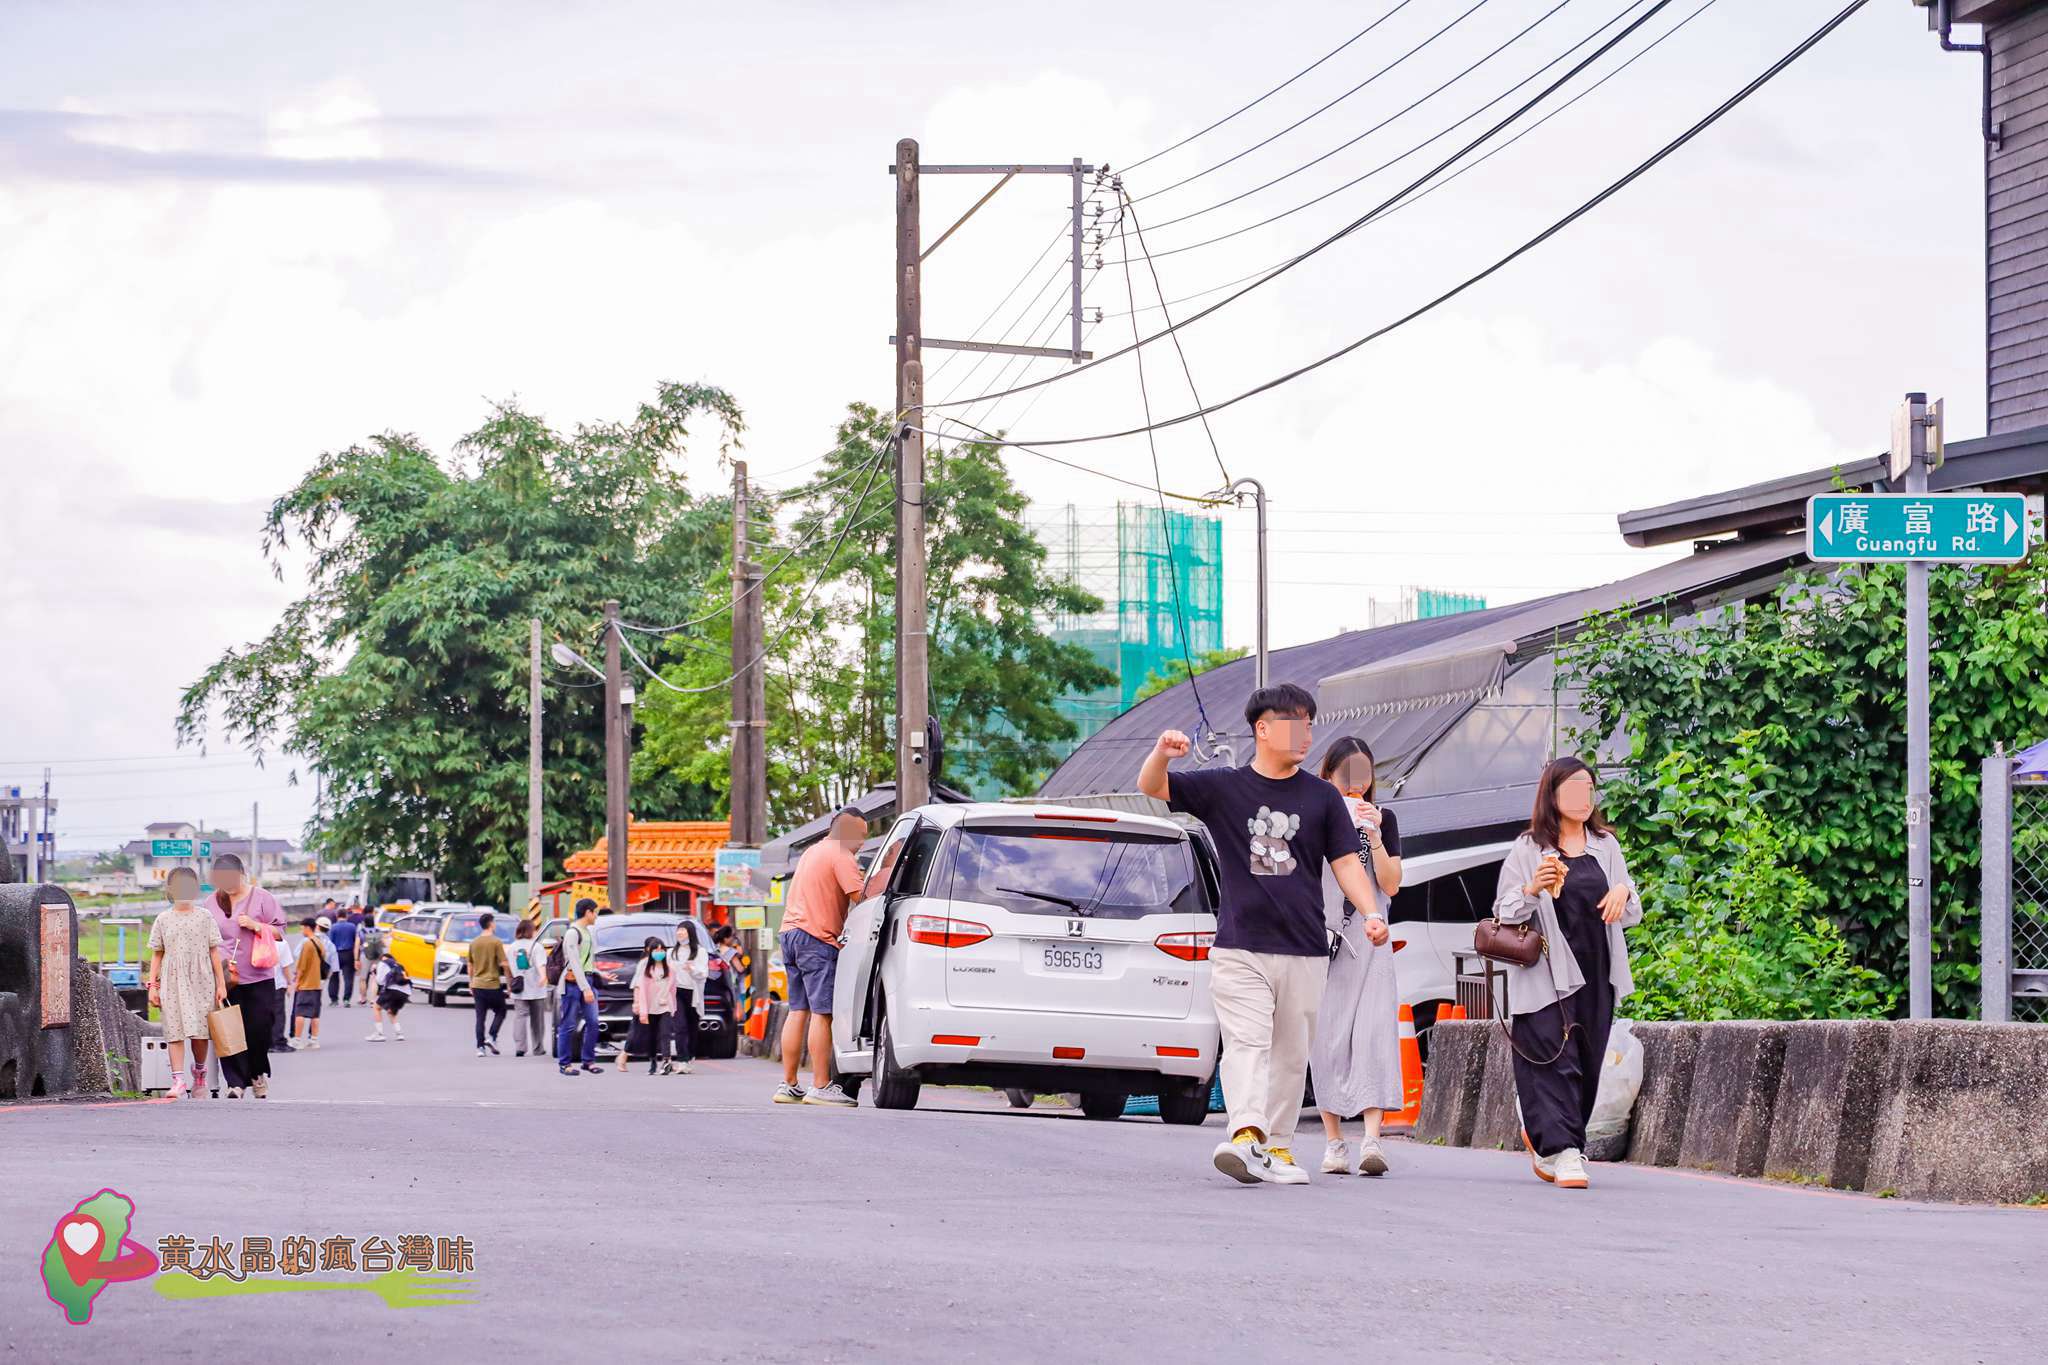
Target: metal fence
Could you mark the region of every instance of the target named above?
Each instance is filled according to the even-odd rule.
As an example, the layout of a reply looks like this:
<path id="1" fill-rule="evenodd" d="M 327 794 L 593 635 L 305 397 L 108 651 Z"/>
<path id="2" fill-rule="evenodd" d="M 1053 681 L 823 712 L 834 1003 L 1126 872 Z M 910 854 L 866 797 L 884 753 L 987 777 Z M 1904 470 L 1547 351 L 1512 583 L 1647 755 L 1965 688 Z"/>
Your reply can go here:
<path id="1" fill-rule="evenodd" d="M 2048 1023 L 2048 782 L 2013 779 L 2011 756 L 2001 752 L 1984 760 L 1982 772 L 1982 1019 L 1995 1022 L 2013 1021 Z"/>

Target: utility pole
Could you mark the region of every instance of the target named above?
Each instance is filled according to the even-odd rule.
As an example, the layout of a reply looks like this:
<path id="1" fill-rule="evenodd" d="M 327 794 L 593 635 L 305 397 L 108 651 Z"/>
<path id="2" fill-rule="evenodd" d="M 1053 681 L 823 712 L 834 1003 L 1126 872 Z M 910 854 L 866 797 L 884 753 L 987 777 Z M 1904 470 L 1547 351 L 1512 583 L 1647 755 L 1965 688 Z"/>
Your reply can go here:
<path id="1" fill-rule="evenodd" d="M 752 504 L 745 461 L 734 462 L 731 590 L 733 611 L 731 641 L 733 676 L 731 697 L 730 806 L 731 821 L 728 848 L 759 848 L 766 840 L 765 711 L 764 614 L 757 567 L 751 559 Z M 760 929 L 743 929 L 742 942 L 751 963 L 752 999 L 767 999 L 769 954 L 762 950 Z"/>
<path id="2" fill-rule="evenodd" d="M 1906 563 L 1907 690 L 1907 811 L 1909 955 L 1909 1014 L 1914 1019 L 1933 1018 L 1931 970 L 1931 812 L 1929 738 L 1929 563 L 1917 558 Z M 1893 461 L 1904 459 L 1904 492 L 1925 493 L 1928 487 L 1929 460 L 1928 437 L 1929 410 L 1925 393 L 1908 393 L 1894 420 Z"/>
<path id="3" fill-rule="evenodd" d="M 315 833 L 312 862 L 312 878 L 316 891 L 321 887 L 321 868 L 319 848 L 321 834 L 324 832 L 324 773 L 316 769 L 316 807 L 314 817 Z"/>
<path id="4" fill-rule="evenodd" d="M 930 755 L 927 748 L 929 689 L 927 614 L 927 554 L 924 506 L 923 374 L 921 356 L 924 347 L 1067 359 L 1076 364 L 1093 357 L 1080 348 L 1084 198 L 1084 177 L 1096 169 L 1076 157 L 1068 164 L 922 165 L 916 140 L 902 139 L 890 170 L 896 181 L 896 330 L 891 339 L 896 351 L 896 411 L 893 418 L 897 506 L 897 585 L 896 608 L 897 712 L 896 782 L 898 811 L 907 811 L 930 800 Z M 921 264 L 1017 175 L 1055 175 L 1071 177 L 1071 345 L 1064 348 L 925 338 L 921 329 Z M 920 177 L 931 174 L 1001 177 L 926 249 L 922 244 L 920 220 Z"/>
<path id="5" fill-rule="evenodd" d="M 36 842 L 36 862 L 37 874 L 34 881 L 40 883 L 50 880 L 50 871 L 54 863 L 54 847 L 51 835 L 51 769 L 46 766 L 43 773 L 41 833 Z"/>
<path id="6" fill-rule="evenodd" d="M 252 801 L 252 828 L 249 842 L 250 852 L 248 878 L 252 886 L 260 884 L 260 803 Z"/>
<path id="7" fill-rule="evenodd" d="M 913 138 L 897 143 L 896 172 L 897 243 L 896 296 L 897 403 L 896 422 L 897 571 L 896 598 L 897 717 L 897 811 L 905 813 L 927 802 L 930 794 L 926 744 L 929 708 L 926 535 L 924 503 L 924 434 L 921 309 L 921 245 L 918 144 Z"/>
<path id="8" fill-rule="evenodd" d="M 1262 689 L 1269 684 L 1269 569 L 1267 503 L 1266 491 L 1259 480 L 1247 476 L 1239 478 L 1222 490 L 1220 495 L 1242 501 L 1241 490 L 1250 489 L 1254 502 L 1256 525 L 1256 641 L 1255 686 Z M 1168 534 L 1169 570 L 1178 571 L 1172 560 L 1172 538 Z"/>
<path id="9" fill-rule="evenodd" d="M 605 628 L 605 709 L 607 892 L 610 911 L 621 914 L 626 908 L 626 875 L 629 761 L 626 750 L 626 694 L 621 671 L 619 601 L 607 600 L 603 608 Z"/>
<path id="10" fill-rule="evenodd" d="M 525 870 L 530 896 L 540 884 L 542 859 L 543 769 L 542 624 L 540 618 L 532 617 L 530 623 L 529 716 L 529 760 L 528 823 Z"/>

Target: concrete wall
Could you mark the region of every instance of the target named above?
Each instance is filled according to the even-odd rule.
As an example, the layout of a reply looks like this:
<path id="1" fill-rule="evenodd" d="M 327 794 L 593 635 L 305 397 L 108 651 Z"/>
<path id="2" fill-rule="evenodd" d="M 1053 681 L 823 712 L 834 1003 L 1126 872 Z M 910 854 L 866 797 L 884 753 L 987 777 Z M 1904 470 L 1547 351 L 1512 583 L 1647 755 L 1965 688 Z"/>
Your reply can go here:
<path id="1" fill-rule="evenodd" d="M 77 916 L 68 894 L 54 885 L 0 884 L 0 1102 L 137 1089 L 143 1035 L 161 1031 L 127 1009 L 113 984 L 77 957 Z M 70 1024 L 48 1028 L 41 1025 L 43 965 L 40 926 L 42 906 L 63 905 L 70 919 L 71 955 L 66 967 L 70 980 Z"/>
<path id="2" fill-rule="evenodd" d="M 2048 1194 L 2048 1027 L 1947 1022 L 1871 1021 L 1635 1023 L 1645 1050 L 1645 1074 L 1626 1151 L 1630 1161 L 1806 1182 L 1920 1199 L 2014 1202 Z M 1456 1021 L 1437 1025 L 1416 1136 L 1421 1140 L 1468 1146 L 1519 1146 L 1510 1059 L 1499 1030 L 1485 1021 Z"/>

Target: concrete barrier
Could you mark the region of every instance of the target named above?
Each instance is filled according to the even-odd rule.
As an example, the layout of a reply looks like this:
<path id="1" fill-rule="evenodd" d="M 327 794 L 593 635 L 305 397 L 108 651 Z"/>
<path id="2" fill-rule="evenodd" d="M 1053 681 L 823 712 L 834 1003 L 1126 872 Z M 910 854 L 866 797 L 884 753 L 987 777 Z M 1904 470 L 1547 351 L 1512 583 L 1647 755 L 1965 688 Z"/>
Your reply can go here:
<path id="1" fill-rule="evenodd" d="M 1472 1146 L 1484 1075 L 1487 1024 L 1483 1021 L 1442 1021 L 1433 1028 L 1430 1040 L 1431 1049 L 1421 1106 L 1414 1132 L 1416 1139 L 1449 1146 Z"/>
<path id="2" fill-rule="evenodd" d="M 2048 1027 L 1941 1021 L 1710 1022 L 1634 1024 L 1645 1051 L 1645 1074 L 1629 1137 L 1628 1160 L 1642 1164 L 1679 1165 L 1930 1200 L 2018 1202 L 2048 1198 Z M 1454 1145 L 1513 1147 L 1520 1145 L 1507 1040 L 1487 1021 L 1440 1023 L 1433 1038 L 1418 1137 Z"/>
<path id="3" fill-rule="evenodd" d="M 1764 1174 L 1790 1028 L 1787 1024 L 1743 1021 L 1703 1026 L 1699 1034 L 1677 1164 L 1749 1177 Z"/>
<path id="4" fill-rule="evenodd" d="M 77 915 L 69 895 L 58 886 L 43 884 L 12 883 L 0 886 L 0 1100 L 63 1095 L 74 1090 L 74 1029 L 66 1024 L 44 1027 L 45 952 L 42 927 L 44 906 L 61 907 L 64 930 L 62 981 L 70 986 L 76 957 Z M 73 1001 L 73 1017 L 80 1002 Z"/>
<path id="5" fill-rule="evenodd" d="M 1635 1024 L 1633 1030 L 1645 1049 L 1643 1084 L 1635 1108 L 1627 1160 L 1637 1163 L 1670 1166 L 1678 1164 L 1682 1153 L 1685 1124 L 1690 1109 L 1694 1070 L 1702 1033 L 1708 1024 L 1663 1022 Z"/>
<path id="6" fill-rule="evenodd" d="M 73 962 L 73 997 L 72 1045 L 75 1062 L 71 1093 L 92 1094 L 139 1090 L 143 1036 L 161 1036 L 161 1025 L 146 1022 L 127 1007 L 117 986 L 82 962 Z"/>
<path id="7" fill-rule="evenodd" d="M 1782 1071 L 1762 1175 L 1772 1178 L 1809 1180 L 1837 1188 L 1860 1189 L 1864 1186 L 1885 1095 L 1897 1024 L 1874 1020 L 1806 1021 L 1789 1025 Z"/>
<path id="8" fill-rule="evenodd" d="M 2048 1196 L 2048 1029 L 2038 1025 L 1921 1021 L 1898 1025 L 1864 1189 L 1918 1199 L 2015 1202 Z"/>

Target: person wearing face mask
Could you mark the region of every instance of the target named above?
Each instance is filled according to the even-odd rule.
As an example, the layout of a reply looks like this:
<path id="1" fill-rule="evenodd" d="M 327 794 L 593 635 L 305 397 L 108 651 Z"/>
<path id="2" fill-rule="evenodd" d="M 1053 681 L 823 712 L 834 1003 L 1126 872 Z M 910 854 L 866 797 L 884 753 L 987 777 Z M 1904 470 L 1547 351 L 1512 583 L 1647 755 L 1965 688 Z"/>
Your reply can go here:
<path id="1" fill-rule="evenodd" d="M 1211 1152 L 1214 1168 L 1241 1183 L 1309 1184 L 1310 1177 L 1292 1156 L 1315 1025 L 1330 962 L 1323 887 L 1325 866 L 1352 905 L 1377 906 L 1377 895 L 1360 857 L 1361 841 L 1344 797 L 1332 784 L 1300 770 L 1311 745 L 1316 698 L 1298 684 L 1280 683 L 1252 692 L 1243 714 L 1255 740 L 1254 757 L 1244 768 L 1168 768 L 1191 751 L 1189 736 L 1172 729 L 1161 734 L 1137 775 L 1138 790 L 1204 822 L 1217 851 L 1222 897 L 1211 956 L 1211 994 L 1221 1034 L 1220 1074 L 1231 1136 Z M 1384 921 L 1366 921 L 1367 930 L 1385 935 Z"/>
<path id="2" fill-rule="evenodd" d="M 669 960 L 669 949 L 658 937 L 646 938 L 643 953 L 632 978 L 633 1009 L 636 1021 L 619 1053 L 618 1067 L 621 1072 L 627 1069 L 629 1053 L 644 1047 L 648 1057 L 648 1074 L 675 1074 L 671 1053 L 677 1015 L 678 973 Z"/>
<path id="3" fill-rule="evenodd" d="M 232 959 L 227 1003 L 241 1007 L 246 1048 L 238 1055 L 218 1059 L 228 1098 L 241 1098 L 246 1090 L 260 1100 L 268 1096 L 272 1039 L 281 1017 L 275 975 L 283 960 L 284 914 L 274 895 L 250 884 L 240 857 L 224 853 L 212 863 L 212 879 L 217 891 L 208 903 L 224 945 L 224 956 Z M 254 962 L 259 953 L 269 959 L 262 966 Z"/>
<path id="4" fill-rule="evenodd" d="M 1597 813 L 1596 774 L 1580 759 L 1565 756 L 1549 763 L 1539 778 L 1530 827 L 1512 845 L 1502 867 L 1493 914 L 1503 924 L 1536 923 L 1545 948 L 1533 966 L 1505 965 L 1516 1090 L 1524 1126 L 1523 1138 L 1538 1178 L 1561 1188 L 1584 1189 L 1590 1184 L 1583 1149 L 1616 1004 L 1633 989 L 1623 930 L 1640 922 L 1644 912 L 1618 842 Z"/>
<path id="5" fill-rule="evenodd" d="M 1383 1110 L 1402 1108 L 1404 1097 L 1398 1023 L 1399 991 L 1388 927 L 1392 898 L 1401 886 L 1401 842 L 1395 812 L 1377 805 L 1373 755 L 1364 740 L 1346 735 L 1331 744 L 1320 764 L 1320 774 L 1343 794 L 1363 846 L 1362 857 L 1372 871 L 1374 901 L 1357 907 L 1338 891 L 1333 877 L 1325 873 L 1326 920 L 1333 936 L 1331 962 L 1310 1055 L 1311 1077 L 1327 1141 L 1322 1173 L 1383 1176 L 1389 1168 L 1379 1141 Z M 1341 1119 L 1360 1114 L 1364 1128 L 1355 1169 L 1342 1134 Z"/>

